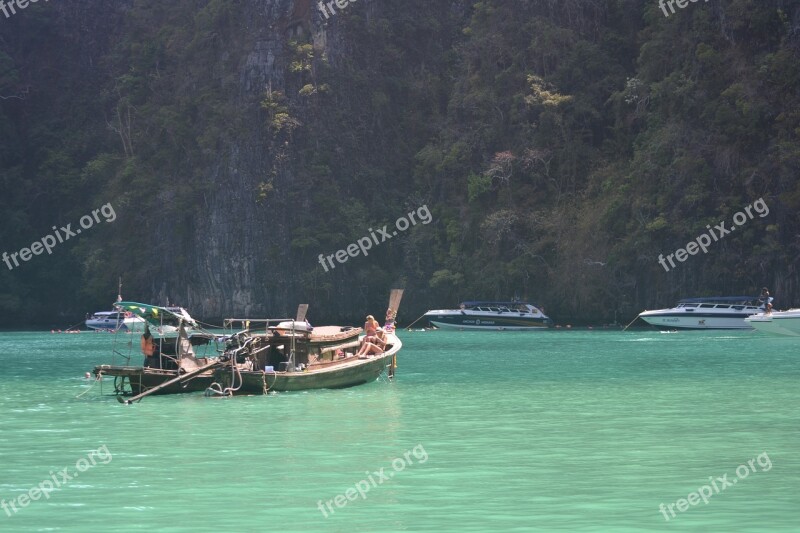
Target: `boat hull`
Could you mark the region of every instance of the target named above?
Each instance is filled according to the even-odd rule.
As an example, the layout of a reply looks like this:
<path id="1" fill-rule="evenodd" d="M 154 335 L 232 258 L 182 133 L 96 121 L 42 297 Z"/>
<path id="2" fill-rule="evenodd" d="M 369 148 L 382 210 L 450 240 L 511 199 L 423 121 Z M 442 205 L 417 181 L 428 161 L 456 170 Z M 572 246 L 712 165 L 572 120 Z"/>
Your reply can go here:
<path id="1" fill-rule="evenodd" d="M 739 317 L 726 317 L 682 314 L 678 316 L 674 314 L 654 315 L 643 316 L 644 312 L 640 317 L 647 323 L 660 329 L 670 330 L 675 329 L 703 330 L 712 329 L 747 330 L 753 329 L 745 320 L 746 315 Z"/>
<path id="2" fill-rule="evenodd" d="M 178 372 L 174 370 L 166 370 L 143 367 L 100 365 L 93 369 L 94 376 L 110 376 L 115 378 L 116 393 L 127 393 L 138 395 L 150 389 L 157 387 L 178 376 Z M 173 394 L 203 391 L 213 382 L 213 372 L 208 372 L 184 381 L 177 382 L 154 393 L 155 394 Z"/>
<path id="3" fill-rule="evenodd" d="M 800 310 L 792 310 L 784 312 L 774 312 L 771 314 L 760 314 L 749 317 L 747 321 L 752 327 L 761 332 L 774 335 L 800 337 Z"/>
<path id="4" fill-rule="evenodd" d="M 299 372 L 264 372 L 260 371 L 240 372 L 242 385 L 234 394 L 239 395 L 265 394 L 270 391 L 282 392 L 321 389 L 337 389 L 353 387 L 377 380 L 391 363 L 392 355 L 379 355 L 369 359 L 359 360 L 353 365 L 343 365 L 327 370 L 319 370 Z M 217 371 L 216 380 L 223 388 L 229 388 L 233 382 L 230 367 Z"/>
<path id="5" fill-rule="evenodd" d="M 430 324 L 441 329 L 470 330 L 545 330 L 552 326 L 552 322 L 549 318 L 520 316 L 492 315 L 484 314 L 480 315 L 466 313 L 431 313 L 425 314 Z"/>
<path id="6" fill-rule="evenodd" d="M 87 319 L 85 322 L 85 326 L 89 329 L 93 330 L 112 331 L 118 331 L 143 332 L 145 322 L 143 319 L 136 317 L 128 317 L 121 321 L 114 320 L 94 319 Z"/>
<path id="7" fill-rule="evenodd" d="M 265 394 L 271 391 L 281 392 L 320 389 L 336 389 L 352 387 L 375 381 L 394 363 L 394 359 L 402 347 L 402 343 L 394 334 L 388 335 L 390 349 L 385 353 L 369 356 L 357 356 L 309 365 L 305 370 L 292 372 L 267 370 L 233 371 L 229 365 L 215 370 L 215 388 L 219 391 L 229 390 L 233 395 L 254 394 Z"/>

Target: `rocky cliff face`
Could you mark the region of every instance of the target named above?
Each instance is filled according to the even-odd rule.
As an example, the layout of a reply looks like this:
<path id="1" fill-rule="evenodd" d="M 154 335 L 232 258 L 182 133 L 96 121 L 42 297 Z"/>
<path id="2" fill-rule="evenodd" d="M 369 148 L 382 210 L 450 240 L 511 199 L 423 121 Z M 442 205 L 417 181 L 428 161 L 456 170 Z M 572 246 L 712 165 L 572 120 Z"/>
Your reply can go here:
<path id="1" fill-rule="evenodd" d="M 179 236 L 167 234 L 172 243 L 165 248 L 183 249 L 189 258 L 185 271 L 177 269 L 166 253 L 160 265 L 164 276 L 154 279 L 151 289 L 154 301 L 177 301 L 198 315 L 208 317 L 293 315 L 296 305 L 310 298 L 307 281 L 298 275 L 297 257 L 290 246 L 299 211 L 312 212 L 314 207 L 296 188 L 293 160 L 297 157 L 292 138 L 272 135 L 268 127 L 268 116 L 260 105 L 268 91 L 285 95 L 287 107 L 298 108 L 304 105 L 297 96 L 299 87 L 286 78 L 293 59 L 291 41 L 313 43 L 314 70 L 323 56 L 329 65 L 337 59 L 338 19 L 327 20 L 308 0 L 252 0 L 242 3 L 235 22 L 240 37 L 219 50 L 217 70 L 233 71 L 225 90 L 233 102 L 239 124 L 236 135 L 221 143 L 201 181 L 210 183 L 193 215 L 191 242 L 179 242 Z M 361 314 L 361 309 L 325 309 L 329 302 L 310 302 L 316 314 L 340 314 L 343 310 Z M 260 195 L 266 183 L 268 193 Z M 309 270 L 314 264 L 301 266 Z"/>
<path id="2" fill-rule="evenodd" d="M 221 68 L 236 70 L 235 85 L 227 88 L 241 114 L 241 134 L 222 145 L 207 179 L 213 184 L 204 199 L 206 203 L 194 214 L 194 249 L 187 275 L 173 270 L 167 262 L 162 266 L 170 281 L 153 287 L 156 302 L 176 297 L 198 315 L 215 317 L 281 315 L 291 314 L 298 301 L 298 289 L 289 255 L 292 221 L 296 207 L 287 203 L 285 193 L 292 185 L 293 178 L 289 165 L 281 166 L 274 176 L 269 175 L 276 157 L 292 158 L 291 150 L 275 145 L 266 129 L 265 115 L 259 105 L 268 89 L 288 94 L 286 75 L 289 68 L 288 41 L 299 32 L 313 32 L 316 42 L 326 42 L 321 37 L 325 32 L 307 0 L 251 0 L 242 4 L 241 20 L 243 39 L 236 46 L 220 51 Z M 258 202 L 259 185 L 270 179 L 276 194 Z"/>

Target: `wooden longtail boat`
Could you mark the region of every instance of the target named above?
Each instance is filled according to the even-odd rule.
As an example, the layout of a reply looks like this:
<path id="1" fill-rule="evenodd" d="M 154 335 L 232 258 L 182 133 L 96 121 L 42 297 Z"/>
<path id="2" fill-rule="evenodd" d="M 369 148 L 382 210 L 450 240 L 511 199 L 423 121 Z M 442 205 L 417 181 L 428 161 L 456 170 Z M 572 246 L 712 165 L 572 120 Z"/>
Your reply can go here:
<path id="1" fill-rule="evenodd" d="M 121 302 L 134 313 L 134 306 L 149 323 L 169 317 L 175 334 L 174 343 L 158 339 L 156 346 L 157 357 L 148 357 L 143 367 L 131 366 L 98 365 L 93 371 L 96 376 L 114 376 L 117 399 L 123 403 L 131 403 L 151 394 L 169 394 L 206 390 L 208 394 L 230 395 L 239 394 L 265 394 L 271 391 L 284 391 L 348 387 L 374 381 L 385 371 L 393 378 L 396 365 L 396 356 L 402 346 L 392 327 L 387 329 L 386 346 L 382 353 L 366 356 L 355 355 L 360 345 L 361 328 L 330 326 L 311 328 L 305 320 L 306 304 L 301 305 L 296 319 L 227 319 L 226 327 L 242 322 L 245 329 L 227 337 L 225 350 L 220 357 L 197 357 L 192 347 L 216 338 L 207 332 L 187 334 L 186 324 L 199 329 L 188 313 L 175 314 L 166 308 Z M 398 309 L 403 290 L 394 289 L 389 304 L 394 310 Z M 264 328 L 249 329 L 252 324 L 263 324 Z M 121 395 L 134 395 L 124 400 Z"/>
<path id="2" fill-rule="evenodd" d="M 278 326 L 267 326 L 267 333 L 260 334 L 244 331 L 231 338 L 228 349 L 221 357 L 222 364 L 214 369 L 214 382 L 206 393 L 210 395 L 266 394 L 271 391 L 291 391 L 328 388 L 341 388 L 350 387 L 374 381 L 385 371 L 392 379 L 396 365 L 396 357 L 403 344 L 393 331 L 386 331 L 386 345 L 382 353 L 363 356 L 356 355 L 362 339 L 351 332 L 315 331 L 317 335 L 299 328 L 289 328 Z M 397 310 L 403 293 L 402 289 L 394 289 L 390 301 L 390 309 Z"/>
<path id="3" fill-rule="evenodd" d="M 240 336 L 238 340 L 239 346 L 223 356 L 223 364 L 216 367 L 214 373 L 215 382 L 209 392 L 223 395 L 246 394 L 265 394 L 271 391 L 290 391 L 329 388 L 344 388 L 375 381 L 386 370 L 392 376 L 397 354 L 402 347 L 402 342 L 393 334 L 387 334 L 387 349 L 381 354 L 366 356 L 353 355 L 358 350 L 359 340 L 330 346 L 315 352 L 309 337 L 301 333 L 284 335 L 260 336 Z"/>

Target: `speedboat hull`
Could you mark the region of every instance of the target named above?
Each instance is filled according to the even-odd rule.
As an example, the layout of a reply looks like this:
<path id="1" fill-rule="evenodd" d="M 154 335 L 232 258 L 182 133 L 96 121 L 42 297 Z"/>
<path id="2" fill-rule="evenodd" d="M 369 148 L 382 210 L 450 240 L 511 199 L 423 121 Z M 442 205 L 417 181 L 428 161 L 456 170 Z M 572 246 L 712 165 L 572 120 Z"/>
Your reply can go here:
<path id="1" fill-rule="evenodd" d="M 748 315 L 743 315 L 735 317 L 724 317 L 700 314 L 696 315 L 690 314 L 664 313 L 661 311 L 647 311 L 639 315 L 644 321 L 653 326 L 663 329 L 691 329 L 695 330 L 718 329 L 748 330 L 753 328 L 744 320 Z"/>
<path id="2" fill-rule="evenodd" d="M 440 329 L 469 330 L 543 330 L 552 326 L 552 320 L 540 312 L 522 312 L 512 311 L 492 312 L 466 310 L 432 310 L 427 312 L 425 316 L 430 324 Z"/>
<path id="3" fill-rule="evenodd" d="M 770 313 L 762 313 L 748 317 L 745 321 L 758 331 L 768 334 L 786 336 L 800 336 L 800 309 L 793 309 L 786 311 L 777 311 Z"/>

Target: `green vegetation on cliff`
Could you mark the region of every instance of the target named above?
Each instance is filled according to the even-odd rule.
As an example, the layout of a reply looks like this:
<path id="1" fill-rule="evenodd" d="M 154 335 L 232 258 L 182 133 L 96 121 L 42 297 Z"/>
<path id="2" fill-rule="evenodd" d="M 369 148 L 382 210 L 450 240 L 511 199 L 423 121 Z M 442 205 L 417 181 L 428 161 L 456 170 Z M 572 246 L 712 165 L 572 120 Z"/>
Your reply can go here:
<path id="1" fill-rule="evenodd" d="M 768 284 L 781 306 L 798 303 L 800 179 L 800 7 L 791 1 L 724 0 L 693 4 L 666 18 L 655 1 L 624 0 L 360 1 L 327 21 L 306 2 L 195 0 L 169 3 L 137 1 L 108 8 L 96 0 L 79 9 L 40 4 L 0 24 L 0 174 L 3 202 L 0 251 L 13 252 L 110 201 L 120 218 L 10 271 L 0 263 L 0 323 L 63 321 L 109 304 L 119 275 L 125 276 L 125 295 L 153 301 L 170 297 L 200 315 L 280 313 L 308 300 L 316 317 L 355 320 L 365 308 L 378 313 L 391 285 L 407 287 L 404 316 L 471 298 L 535 297 L 559 321 L 611 321 L 692 294 L 753 292 Z M 435 218 L 326 272 L 317 261 L 424 204 Z M 748 222 L 703 252 L 665 273 L 657 258 L 671 253 L 761 197 L 771 213 Z"/>

